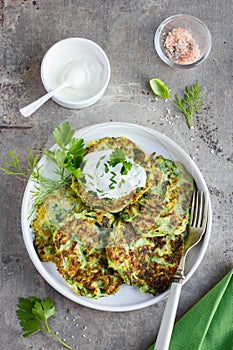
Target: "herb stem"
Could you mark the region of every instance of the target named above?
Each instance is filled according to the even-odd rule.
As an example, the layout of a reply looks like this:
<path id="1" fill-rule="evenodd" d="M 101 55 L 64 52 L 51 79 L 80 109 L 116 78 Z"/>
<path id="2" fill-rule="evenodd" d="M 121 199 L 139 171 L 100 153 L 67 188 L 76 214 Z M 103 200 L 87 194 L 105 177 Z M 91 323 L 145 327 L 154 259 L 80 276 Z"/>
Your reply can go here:
<path id="1" fill-rule="evenodd" d="M 72 350 L 72 347 L 71 347 L 67 344 L 52 331 L 49 326 L 48 323 L 47 319 L 45 320 L 44 321 L 44 328 L 41 328 L 40 330 L 50 334 L 54 339 L 66 348 Z"/>
<path id="2" fill-rule="evenodd" d="M 52 337 L 53 335 L 54 339 L 66 348 L 72 350 L 72 347 L 67 344 L 52 331 L 51 331 L 49 327 L 48 326 L 48 330 L 45 332 L 48 332 Z"/>

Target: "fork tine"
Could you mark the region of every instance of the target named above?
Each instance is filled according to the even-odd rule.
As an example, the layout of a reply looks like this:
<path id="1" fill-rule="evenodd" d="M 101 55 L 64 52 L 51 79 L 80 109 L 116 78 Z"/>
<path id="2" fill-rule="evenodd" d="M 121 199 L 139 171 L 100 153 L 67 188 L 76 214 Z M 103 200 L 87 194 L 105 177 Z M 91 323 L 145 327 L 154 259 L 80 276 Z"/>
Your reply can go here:
<path id="1" fill-rule="evenodd" d="M 196 214 L 196 191 L 194 192 L 193 193 L 191 207 L 190 223 L 190 226 L 194 226 L 195 222 Z"/>
<path id="2" fill-rule="evenodd" d="M 193 193 L 191 209 L 190 222 L 190 227 L 203 228 L 205 228 L 207 220 L 207 210 L 208 204 L 205 198 L 204 192 L 202 191 L 196 191 Z"/>
<path id="3" fill-rule="evenodd" d="M 197 221 L 196 225 L 197 227 L 201 227 L 202 225 L 203 217 L 204 201 L 204 193 L 202 191 L 198 191 L 197 194 L 198 198 L 197 209 L 198 213 L 197 214 Z"/>
<path id="4" fill-rule="evenodd" d="M 205 195 L 204 197 L 204 193 L 203 191 L 203 195 L 204 205 L 202 219 L 202 226 L 201 224 L 202 229 L 205 229 L 207 223 L 208 209 L 208 200 L 207 202 Z"/>

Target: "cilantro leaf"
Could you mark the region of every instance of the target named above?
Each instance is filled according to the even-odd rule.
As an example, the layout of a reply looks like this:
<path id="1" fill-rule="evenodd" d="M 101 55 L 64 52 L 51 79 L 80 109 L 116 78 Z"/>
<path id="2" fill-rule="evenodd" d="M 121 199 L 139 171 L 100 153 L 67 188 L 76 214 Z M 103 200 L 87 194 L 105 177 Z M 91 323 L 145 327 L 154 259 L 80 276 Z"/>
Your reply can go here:
<path id="1" fill-rule="evenodd" d="M 25 338 L 41 330 L 40 328 L 39 321 L 37 320 L 27 320 L 29 321 L 20 322 L 20 324 L 22 328 L 25 332 L 23 335 L 24 339 Z"/>
<path id="2" fill-rule="evenodd" d="M 42 331 L 48 333 L 54 337 L 61 345 L 68 349 L 73 349 L 62 340 L 49 328 L 48 321 L 49 317 L 55 316 L 55 306 L 50 297 L 46 297 L 46 298 L 42 300 L 33 296 L 29 298 L 19 298 L 18 308 L 16 313 L 20 322 L 21 327 L 24 332 L 22 337 L 27 337 L 37 332 Z"/>

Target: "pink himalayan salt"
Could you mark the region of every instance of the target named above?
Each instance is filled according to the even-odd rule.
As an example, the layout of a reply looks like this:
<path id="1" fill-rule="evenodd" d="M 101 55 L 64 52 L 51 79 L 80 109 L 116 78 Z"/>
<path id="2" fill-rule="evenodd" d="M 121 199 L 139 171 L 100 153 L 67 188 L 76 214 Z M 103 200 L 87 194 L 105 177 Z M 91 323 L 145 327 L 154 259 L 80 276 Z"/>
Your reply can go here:
<path id="1" fill-rule="evenodd" d="M 183 28 L 175 28 L 170 32 L 169 32 L 165 40 L 164 45 L 166 49 L 166 54 L 169 59 L 175 63 L 182 64 L 190 64 L 196 62 L 200 57 L 200 50 L 196 42 L 193 38 L 191 33 L 187 30 Z"/>

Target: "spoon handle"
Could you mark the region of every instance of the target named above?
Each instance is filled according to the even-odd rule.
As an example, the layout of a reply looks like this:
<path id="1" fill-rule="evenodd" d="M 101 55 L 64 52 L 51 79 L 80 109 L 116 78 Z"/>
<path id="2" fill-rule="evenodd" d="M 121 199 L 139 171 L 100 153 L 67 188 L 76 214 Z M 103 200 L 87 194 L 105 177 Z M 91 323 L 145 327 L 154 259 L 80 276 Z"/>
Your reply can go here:
<path id="1" fill-rule="evenodd" d="M 168 298 L 159 331 L 154 349 L 155 350 L 168 350 L 173 329 L 175 319 L 179 300 L 182 286 L 182 284 L 177 282 L 172 282 Z"/>
<path id="2" fill-rule="evenodd" d="M 65 80 L 63 83 L 53 90 L 49 92 L 40 98 L 28 105 L 20 109 L 20 113 L 25 117 L 28 117 L 33 113 L 47 101 L 53 96 L 61 90 L 68 86 L 67 82 Z"/>

